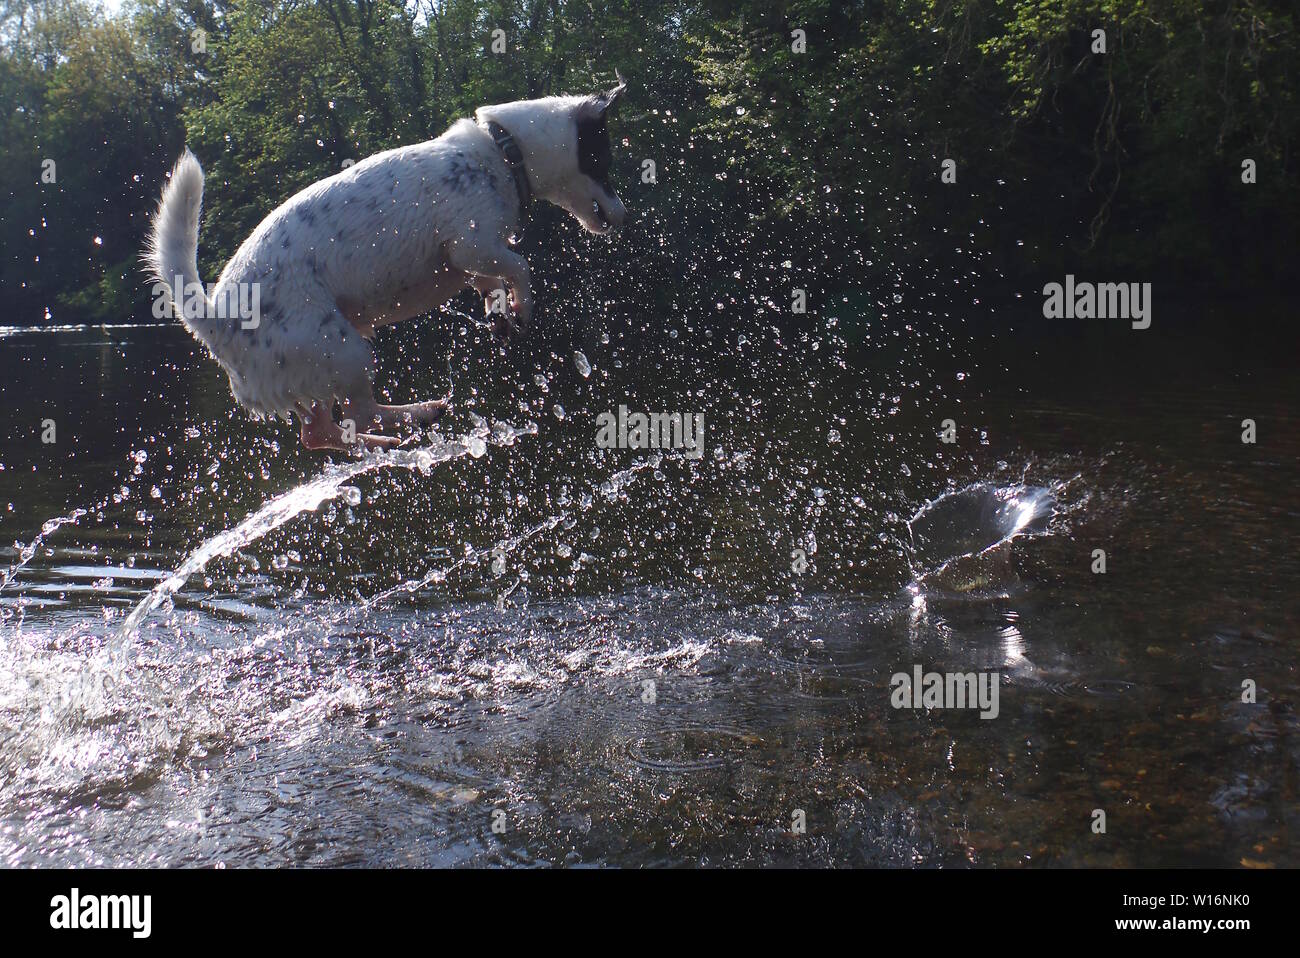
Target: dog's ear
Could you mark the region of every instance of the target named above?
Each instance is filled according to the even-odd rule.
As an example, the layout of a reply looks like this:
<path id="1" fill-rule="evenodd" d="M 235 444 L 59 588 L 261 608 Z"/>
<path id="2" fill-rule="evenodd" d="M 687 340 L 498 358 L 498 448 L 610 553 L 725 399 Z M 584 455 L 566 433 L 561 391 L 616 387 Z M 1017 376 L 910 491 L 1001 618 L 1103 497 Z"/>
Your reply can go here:
<path id="1" fill-rule="evenodd" d="M 615 87 L 607 91 L 597 95 L 602 105 L 602 113 L 607 113 L 615 104 L 624 92 L 627 86 L 626 80 L 622 77 L 621 73 L 616 68 L 615 72 L 618 83 Z"/>

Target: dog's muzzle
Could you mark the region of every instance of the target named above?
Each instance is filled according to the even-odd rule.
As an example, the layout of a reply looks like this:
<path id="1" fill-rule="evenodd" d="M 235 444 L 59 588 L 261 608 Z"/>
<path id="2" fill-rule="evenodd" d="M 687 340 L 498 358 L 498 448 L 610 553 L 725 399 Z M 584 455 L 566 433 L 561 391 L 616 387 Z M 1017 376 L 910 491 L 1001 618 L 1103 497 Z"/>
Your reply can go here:
<path id="1" fill-rule="evenodd" d="M 594 201 L 594 210 L 597 221 L 601 224 L 601 233 L 608 233 L 620 229 L 627 218 L 627 210 L 619 198 L 611 192 L 604 200 L 599 199 Z"/>

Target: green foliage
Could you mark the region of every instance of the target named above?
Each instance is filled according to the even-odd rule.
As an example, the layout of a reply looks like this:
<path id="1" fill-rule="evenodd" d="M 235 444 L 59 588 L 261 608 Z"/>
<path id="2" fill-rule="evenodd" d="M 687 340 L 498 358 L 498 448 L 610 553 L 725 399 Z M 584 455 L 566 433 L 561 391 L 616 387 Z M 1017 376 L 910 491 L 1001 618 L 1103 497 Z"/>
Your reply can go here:
<path id="1" fill-rule="evenodd" d="M 377 150 L 430 138 L 483 103 L 595 89 L 620 68 L 633 83 L 616 127 L 619 179 L 644 225 L 626 240 L 628 258 L 681 277 L 701 264 L 729 271 L 758 248 L 820 268 L 831 284 L 855 277 L 937 281 L 944 263 L 961 262 L 1012 278 L 1090 267 L 1242 285 L 1268 281 L 1293 258 L 1297 196 L 1296 11 L 1283 0 L 549 0 L 137 0 L 111 20 L 86 0 L 0 0 L 0 160 L 7 174 L 0 200 L 0 285 L 11 322 L 35 322 L 66 309 L 86 319 L 119 318 L 149 307 L 135 260 L 163 174 L 187 142 L 210 174 L 201 260 L 209 276 L 267 211 L 305 185 Z M 939 185 L 939 163 L 956 160 L 958 185 Z M 640 162 L 655 159 L 660 183 L 640 184 Z M 1242 159 L 1257 161 L 1259 183 L 1240 183 Z M 57 184 L 40 183 L 44 159 L 57 161 Z M 1092 53 L 1092 30 L 1106 30 L 1107 53 Z M 506 55 L 489 49 L 496 29 L 505 33 Z M 804 31 L 806 51 L 793 50 L 795 30 Z"/>

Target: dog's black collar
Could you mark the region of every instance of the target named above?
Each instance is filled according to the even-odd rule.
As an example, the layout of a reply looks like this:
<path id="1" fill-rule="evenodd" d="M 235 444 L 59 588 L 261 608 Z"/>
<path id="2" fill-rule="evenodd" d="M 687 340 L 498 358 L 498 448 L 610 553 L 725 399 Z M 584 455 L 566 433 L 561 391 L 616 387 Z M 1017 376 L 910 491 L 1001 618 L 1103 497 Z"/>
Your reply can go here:
<path id="1" fill-rule="evenodd" d="M 532 192 L 525 167 L 522 153 L 518 144 L 512 135 L 496 121 L 489 120 L 486 124 L 486 129 L 512 173 L 520 204 L 520 215 L 522 219 L 532 196 Z"/>

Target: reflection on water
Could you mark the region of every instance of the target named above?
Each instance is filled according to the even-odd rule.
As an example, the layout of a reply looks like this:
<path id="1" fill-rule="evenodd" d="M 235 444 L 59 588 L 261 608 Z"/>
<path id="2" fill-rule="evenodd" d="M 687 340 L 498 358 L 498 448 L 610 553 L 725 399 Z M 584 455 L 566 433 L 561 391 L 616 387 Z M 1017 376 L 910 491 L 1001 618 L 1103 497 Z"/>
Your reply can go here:
<path id="1" fill-rule="evenodd" d="M 0 861 L 22 864 L 308 864 L 1295 865 L 1297 557 L 1296 441 L 1280 427 L 1290 386 L 1266 379 L 1223 395 L 1203 388 L 1143 393 L 1155 415 L 1124 417 L 1125 397 L 1086 406 L 1044 384 L 1031 403 L 996 390 L 963 394 L 976 441 L 950 450 L 934 437 L 931 405 L 834 377 L 870 367 L 870 356 L 840 356 L 802 384 L 748 381 L 748 368 L 697 371 L 700 381 L 666 383 L 663 368 L 619 371 L 619 354 L 590 344 L 577 371 L 568 349 L 531 357 L 545 386 L 524 393 L 487 352 L 459 357 L 465 407 L 421 447 L 325 462 L 291 448 L 289 433 L 227 417 L 227 399 L 175 330 L 136 330 L 41 354 L 11 352 L 4 398 L 24 430 L 49 416 L 78 440 L 46 450 L 15 427 L 0 470 L 6 551 L 0 593 Z M 711 441 L 702 460 L 597 449 L 594 417 L 616 405 L 689 410 L 674 389 L 701 401 Z M 917 666 L 936 672 L 998 671 L 1001 681 L 998 719 L 962 711 L 893 709 L 889 677 Z M 47 411 L 33 385 L 93 357 L 100 377 Z M 1230 429 L 1245 403 L 1277 441 L 1243 450 Z M 1107 810 L 1108 834 L 1091 833 L 1094 808 Z M 1106 574 L 1092 572 L 1095 549 L 1107 552 Z"/>

